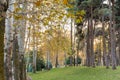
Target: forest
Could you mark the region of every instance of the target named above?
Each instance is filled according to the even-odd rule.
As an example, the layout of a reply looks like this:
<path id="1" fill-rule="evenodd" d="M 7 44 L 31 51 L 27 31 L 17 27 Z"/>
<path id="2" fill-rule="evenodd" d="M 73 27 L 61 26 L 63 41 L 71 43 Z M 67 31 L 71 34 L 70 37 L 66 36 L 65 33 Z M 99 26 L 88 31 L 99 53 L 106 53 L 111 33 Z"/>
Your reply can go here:
<path id="1" fill-rule="evenodd" d="M 0 0 L 0 80 L 82 80 L 119 80 L 120 70 L 120 0 Z M 104 73 L 106 75 L 100 75 Z"/>

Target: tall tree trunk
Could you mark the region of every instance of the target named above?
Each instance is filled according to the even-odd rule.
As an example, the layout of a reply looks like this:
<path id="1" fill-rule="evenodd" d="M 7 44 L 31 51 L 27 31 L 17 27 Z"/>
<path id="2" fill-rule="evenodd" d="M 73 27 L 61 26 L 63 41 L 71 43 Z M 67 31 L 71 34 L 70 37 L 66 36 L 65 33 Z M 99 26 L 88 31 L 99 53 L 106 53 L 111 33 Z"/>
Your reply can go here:
<path id="1" fill-rule="evenodd" d="M 102 59 L 101 54 L 101 37 L 100 39 L 100 43 L 98 45 L 98 66 L 101 66 L 101 57 Z"/>
<path id="2" fill-rule="evenodd" d="M 12 50 L 12 45 L 13 39 L 12 34 L 11 30 L 12 32 L 12 26 L 13 22 L 12 18 L 8 18 L 10 19 L 6 19 L 5 22 L 5 40 L 4 38 L 5 41 L 4 46 L 5 44 L 4 49 L 4 65 L 5 75 L 5 79 L 8 80 L 12 80 L 13 75 L 12 74 L 12 62 L 11 64 L 12 60 L 11 62 L 12 58 L 11 59 L 12 52 L 11 54 Z M 8 17 L 9 12 L 10 11 L 5 12 L 8 14 L 6 14 Z M 10 9 L 12 10 L 11 7 Z"/>
<path id="3" fill-rule="evenodd" d="M 47 57 L 47 63 L 46 61 L 47 65 L 46 67 L 49 71 L 50 69 L 50 52 L 48 50 L 46 54 L 48 55 L 46 55 Z"/>
<path id="4" fill-rule="evenodd" d="M 87 38 L 86 43 L 87 43 L 86 56 L 86 64 L 89 68 L 90 66 L 90 25 L 89 27 L 90 23 L 89 19 L 88 18 L 88 23 L 87 34 Z"/>
<path id="5" fill-rule="evenodd" d="M 108 44 L 108 52 L 107 59 L 108 63 L 107 67 L 109 67 L 111 62 L 111 43 L 110 36 L 111 38 L 110 33 L 110 28 L 108 28 L 109 35 Z M 109 24 L 110 26 L 110 23 Z"/>
<path id="6" fill-rule="evenodd" d="M 79 52 L 80 40 L 78 42 L 77 52 L 76 59 L 76 66 L 78 66 L 78 62 Z"/>
<path id="7" fill-rule="evenodd" d="M 56 56 L 56 60 L 55 67 L 57 68 L 59 64 L 58 63 L 58 52 L 57 50 Z"/>
<path id="8" fill-rule="evenodd" d="M 4 71 L 4 40 L 5 26 L 5 16 L 1 14 L 5 14 L 8 7 L 7 4 L 8 6 L 8 0 L 7 2 L 5 1 L 0 0 L 0 19 L 1 17 L 0 24 L 0 42 L 1 40 L 0 45 L 0 80 L 5 80 Z"/>
<path id="9" fill-rule="evenodd" d="M 93 30 L 94 32 L 93 27 L 93 8 L 91 4 L 91 13 L 90 26 L 90 48 L 91 60 L 91 66 L 94 67 L 95 67 L 94 56 L 93 44 L 94 42 L 94 37 Z"/>
<path id="10" fill-rule="evenodd" d="M 72 21 L 73 21 L 71 17 L 71 48 L 70 61 L 70 66 L 72 66 L 72 60 L 73 48 L 73 30 Z"/>
<path id="11" fill-rule="evenodd" d="M 118 51 L 119 57 L 118 61 L 119 63 L 118 64 L 120 65 L 120 29 L 119 27 L 118 34 L 119 35 L 118 39 L 119 43 L 118 41 Z"/>
<path id="12" fill-rule="evenodd" d="M 20 74 L 19 76 L 20 72 L 18 71 L 20 71 L 19 68 L 21 65 L 19 65 L 19 53 L 18 55 L 19 51 L 17 50 L 19 50 L 17 37 L 16 34 L 17 36 L 16 30 L 15 28 L 15 32 L 13 36 L 13 52 L 12 56 L 13 62 L 14 72 L 13 76 L 14 74 L 14 79 L 16 80 L 20 80 Z"/>
<path id="13" fill-rule="evenodd" d="M 26 80 L 26 65 L 25 67 L 26 64 L 24 58 L 25 60 L 24 56 L 25 50 L 27 48 L 24 48 L 25 44 L 24 45 L 25 39 L 25 28 L 26 26 L 22 24 L 26 24 L 26 21 L 24 20 L 22 21 L 20 21 L 21 26 L 17 28 L 18 30 L 18 37 L 17 41 L 18 39 L 19 53 L 19 65 L 21 65 L 19 68 L 20 74 L 19 72 L 20 78 L 20 80 Z"/>
<path id="14" fill-rule="evenodd" d="M 34 42 L 33 47 L 33 73 L 36 73 L 36 56 L 35 43 L 35 25 L 33 28 L 33 44 Z"/>
<path id="15" fill-rule="evenodd" d="M 111 37 L 110 36 L 111 44 L 111 52 L 112 64 L 112 68 L 113 70 L 116 69 L 116 49 L 115 42 L 116 44 L 115 33 L 115 24 L 114 17 L 115 19 L 114 8 L 114 0 L 112 3 L 112 8 L 110 4 L 109 5 L 110 10 L 112 10 L 112 15 L 110 15 L 110 27 L 109 25 L 110 31 L 110 35 Z M 111 3 L 111 0 L 109 0 L 109 3 Z M 113 23 L 113 24 L 112 25 L 112 23 Z"/>
<path id="16" fill-rule="evenodd" d="M 106 50 L 106 45 L 105 32 L 105 23 L 104 22 L 102 23 L 103 27 L 102 25 L 103 37 L 103 57 L 104 61 L 103 59 L 103 64 L 106 65 L 106 68 L 110 67 L 108 65 L 107 53 Z M 103 20 L 104 20 L 104 19 L 103 18 Z"/>
<path id="17" fill-rule="evenodd" d="M 106 45 L 105 32 L 105 27 L 104 16 L 102 16 L 102 35 L 103 39 L 102 37 L 103 41 L 102 39 L 103 43 L 103 65 L 106 65 L 106 68 L 108 68 L 108 63 L 106 50 Z"/>
<path id="18" fill-rule="evenodd" d="M 1 80 L 5 80 L 4 77 L 4 39 L 5 25 L 5 19 L 2 19 L 0 22 L 0 42 L 1 40 L 0 45 L 0 78 Z"/>
<path id="19" fill-rule="evenodd" d="M 14 22 L 19 23 L 19 20 L 18 21 L 14 19 L 13 15 L 12 17 L 8 18 L 7 18 L 5 22 L 6 22 L 5 27 L 6 25 L 5 30 L 5 41 L 4 45 L 5 43 L 4 52 L 4 64 L 5 76 L 6 80 L 26 80 L 26 74 L 25 74 L 26 72 L 24 60 L 24 54 L 23 56 L 24 50 L 24 36 L 25 32 L 21 32 L 24 31 L 24 30 L 23 25 L 20 23 L 21 27 L 15 26 L 14 28 L 13 26 Z M 14 5 L 11 4 L 9 7 L 9 10 L 12 11 L 14 10 Z M 9 11 L 5 12 L 7 13 L 7 17 L 8 17 L 10 12 Z M 12 1 L 16 1 L 14 0 L 9 0 Z M 23 21 L 20 21 L 21 23 Z M 19 28 L 23 28 L 23 29 L 21 29 Z"/>
<path id="20" fill-rule="evenodd" d="M 73 26 L 73 31 L 74 33 L 73 36 L 74 34 L 73 39 L 73 49 L 74 59 L 73 57 L 74 61 L 74 66 L 76 66 L 76 60 L 75 49 L 76 45 L 75 36 L 76 35 L 75 32 L 76 34 L 75 26 Z M 74 23 L 74 25 L 75 25 L 75 24 Z"/>
<path id="21" fill-rule="evenodd" d="M 102 39 L 103 43 L 103 64 L 104 66 L 108 63 L 106 62 L 107 60 L 106 54 L 107 56 L 106 51 L 106 45 L 105 32 L 105 28 L 104 15 L 102 15 L 102 37 L 103 41 Z M 103 5 L 102 3 L 102 8 L 104 8 Z M 101 1 L 104 2 L 104 0 Z"/>

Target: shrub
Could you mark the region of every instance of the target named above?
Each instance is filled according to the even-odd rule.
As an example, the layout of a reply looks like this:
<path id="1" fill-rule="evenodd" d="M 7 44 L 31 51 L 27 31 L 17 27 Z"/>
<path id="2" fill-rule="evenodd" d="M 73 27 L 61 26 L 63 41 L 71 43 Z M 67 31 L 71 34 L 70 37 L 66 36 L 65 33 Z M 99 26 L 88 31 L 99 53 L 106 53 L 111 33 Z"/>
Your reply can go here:
<path id="1" fill-rule="evenodd" d="M 42 71 L 40 70 L 45 69 L 45 63 L 43 59 L 39 59 L 38 57 L 36 67 L 37 72 L 38 71 Z"/>
<path id="2" fill-rule="evenodd" d="M 70 58 L 69 56 L 66 60 L 66 64 L 69 65 L 70 63 Z M 77 60 L 78 64 L 81 64 L 81 58 L 79 56 Z M 72 57 L 72 64 L 74 64 L 74 59 Z"/>

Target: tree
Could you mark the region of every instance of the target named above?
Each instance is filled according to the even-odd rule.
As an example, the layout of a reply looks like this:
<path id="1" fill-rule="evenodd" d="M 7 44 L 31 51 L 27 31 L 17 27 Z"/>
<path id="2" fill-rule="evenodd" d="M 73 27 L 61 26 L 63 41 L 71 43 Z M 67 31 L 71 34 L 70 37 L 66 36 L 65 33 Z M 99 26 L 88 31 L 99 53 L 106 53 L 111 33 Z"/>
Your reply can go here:
<path id="1" fill-rule="evenodd" d="M 9 2 L 8 4 L 8 0 L 0 0 L 0 42 L 1 40 L 0 45 L 1 45 L 0 50 L 0 78 L 1 80 L 5 80 L 4 71 L 4 39 L 5 25 L 5 16 L 6 18 L 5 14 L 7 10 Z"/>
<path id="2" fill-rule="evenodd" d="M 115 44 L 116 46 L 115 42 L 116 43 L 115 30 L 115 19 L 114 6 L 114 0 L 109 0 L 109 8 L 112 12 L 113 13 L 109 16 L 110 20 L 110 27 L 109 25 L 110 31 L 110 36 L 111 48 L 111 52 L 112 64 L 112 68 L 113 70 L 116 69 L 116 48 Z M 111 4 L 112 2 L 112 6 Z"/>
<path id="3" fill-rule="evenodd" d="M 120 6 L 120 1 L 118 0 L 116 0 L 115 4 L 115 8 L 116 12 L 115 11 L 115 16 L 116 28 L 115 26 L 117 40 L 116 42 L 118 49 L 117 60 L 117 64 L 120 65 L 120 23 L 119 25 L 120 19 L 120 9 L 119 4 Z"/>

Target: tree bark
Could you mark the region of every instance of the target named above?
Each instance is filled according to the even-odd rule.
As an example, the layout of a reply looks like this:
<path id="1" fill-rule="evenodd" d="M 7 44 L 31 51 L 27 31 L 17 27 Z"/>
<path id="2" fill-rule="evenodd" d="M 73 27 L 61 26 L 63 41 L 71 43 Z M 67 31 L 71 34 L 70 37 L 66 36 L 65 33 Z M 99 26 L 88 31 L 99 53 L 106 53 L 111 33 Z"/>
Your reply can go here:
<path id="1" fill-rule="evenodd" d="M 90 66 L 90 61 L 91 63 L 90 56 L 90 25 L 89 27 L 90 23 L 89 19 L 88 18 L 88 23 L 87 34 L 87 38 L 86 43 L 87 43 L 86 56 L 86 64 L 89 68 Z"/>
<path id="2" fill-rule="evenodd" d="M 105 32 L 105 27 L 104 16 L 102 16 L 102 35 L 103 39 L 102 37 L 103 41 L 102 39 L 103 43 L 103 65 L 106 65 L 106 69 L 108 67 L 108 63 L 106 50 L 106 45 Z"/>
<path id="3" fill-rule="evenodd" d="M 57 50 L 56 56 L 56 60 L 55 67 L 57 68 L 59 64 L 58 63 L 58 52 Z"/>
<path id="4" fill-rule="evenodd" d="M 72 66 L 72 60 L 73 48 L 73 30 L 72 21 L 73 21 L 71 17 L 71 48 L 70 61 L 70 66 Z"/>
<path id="5" fill-rule="evenodd" d="M 18 71 L 20 71 L 19 67 L 22 65 L 19 65 L 19 53 L 18 55 L 19 51 L 18 42 L 16 34 L 18 34 L 16 32 L 16 28 L 15 31 L 15 32 L 13 36 L 13 52 L 12 57 L 13 61 L 14 73 L 14 79 L 16 80 L 20 80 L 20 74 L 19 76 L 20 72 Z"/>
<path id="6" fill-rule="evenodd" d="M 102 60 L 101 53 L 101 36 L 100 38 L 100 43 L 98 45 L 98 66 L 101 66 L 102 62 L 101 64 L 102 61 L 100 60 Z"/>
<path id="7" fill-rule="evenodd" d="M 119 63 L 118 64 L 120 65 L 120 29 L 119 27 L 118 36 L 119 34 L 118 41 L 119 41 L 118 44 L 118 51 L 119 57 L 118 61 Z"/>
<path id="8" fill-rule="evenodd" d="M 94 57 L 94 52 L 93 48 L 94 50 L 93 45 L 94 41 L 94 37 L 93 30 L 94 32 L 93 27 L 93 8 L 91 4 L 91 13 L 90 26 L 90 48 L 91 52 L 90 50 L 91 58 L 91 66 L 94 67 L 95 67 L 95 62 L 93 61 L 95 61 L 94 59 L 95 55 Z"/>
<path id="9" fill-rule="evenodd" d="M 36 73 L 36 50 L 35 43 L 36 45 L 35 40 L 35 26 L 33 26 L 33 44 L 34 42 L 33 47 L 33 73 Z"/>
<path id="10" fill-rule="evenodd" d="M 112 64 L 112 68 L 113 70 L 116 69 L 116 50 L 115 41 L 116 43 L 115 36 L 115 24 L 114 17 L 115 19 L 114 8 L 114 3 L 113 1 L 112 8 L 110 4 L 109 5 L 110 10 L 112 10 L 112 15 L 110 15 L 110 27 L 109 25 L 110 30 L 110 34 L 111 38 L 110 36 L 111 44 L 111 52 Z M 112 0 L 109 0 L 109 4 L 111 1 Z M 112 25 L 112 23 L 113 23 L 113 24 Z"/>
<path id="11" fill-rule="evenodd" d="M 45 63 L 47 63 L 46 67 L 49 71 L 50 69 L 50 52 L 48 50 L 46 54 L 48 55 L 46 55 L 47 57 L 47 62 Z"/>
<path id="12" fill-rule="evenodd" d="M 0 80 L 5 80 L 4 75 L 4 39 L 5 25 L 5 19 L 2 19 L 0 22 L 0 42 L 1 40 L 0 45 Z"/>
<path id="13" fill-rule="evenodd" d="M 78 63 L 79 51 L 80 40 L 79 39 L 77 50 L 76 61 L 76 66 L 78 66 Z"/>
<path id="14" fill-rule="evenodd" d="M 5 1 L 0 0 L 0 19 L 1 17 L 0 24 L 0 42 L 1 40 L 0 45 L 0 80 L 5 80 L 5 78 L 4 73 L 5 75 L 4 70 L 4 40 L 5 26 L 5 16 L 1 14 L 5 14 L 8 8 L 8 1 L 9 0 Z"/>
<path id="15" fill-rule="evenodd" d="M 11 31 L 12 31 L 12 24 L 13 24 L 12 20 L 13 22 L 12 18 L 8 18 L 10 19 L 6 19 L 5 22 L 5 37 L 4 41 L 5 39 L 4 48 L 4 64 L 5 78 L 7 80 L 12 80 L 13 77 L 12 72 L 12 68 L 13 70 L 12 65 L 11 61 L 12 63 L 12 57 L 11 59 L 12 52 L 11 54 L 12 50 L 12 45 L 13 39 L 13 35 Z M 8 16 L 9 11 L 5 12 L 8 13 L 6 15 Z M 12 9 L 11 8 L 11 10 L 12 10 Z"/>

